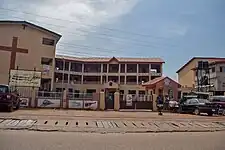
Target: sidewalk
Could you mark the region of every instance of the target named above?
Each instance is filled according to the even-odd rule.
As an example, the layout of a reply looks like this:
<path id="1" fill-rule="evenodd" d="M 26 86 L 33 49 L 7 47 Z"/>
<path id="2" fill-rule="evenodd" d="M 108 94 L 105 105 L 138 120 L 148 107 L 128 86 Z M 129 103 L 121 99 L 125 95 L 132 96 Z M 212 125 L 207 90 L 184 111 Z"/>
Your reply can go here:
<path id="1" fill-rule="evenodd" d="M 20 110 L 10 113 L 4 112 L 0 112 L 0 118 L 11 118 L 32 119 L 50 119 L 65 120 L 88 119 L 96 119 L 94 120 L 108 119 L 121 120 L 119 119 L 132 120 L 197 120 L 199 121 L 204 120 L 202 121 L 209 120 L 225 120 L 225 116 L 218 116 L 220 117 L 215 116 L 211 117 L 212 116 L 199 116 L 188 114 L 167 113 L 163 113 L 165 114 L 163 116 L 159 116 L 157 112 L 131 112 L 105 111 L 92 111 L 72 110 L 65 110 L 45 109 L 39 109 L 27 110 L 23 109 L 25 110 Z"/>
<path id="2" fill-rule="evenodd" d="M 225 117 L 220 116 L 215 116 L 211 117 L 207 116 L 198 116 L 187 114 L 164 113 L 164 115 L 160 116 L 155 112 L 126 112 L 104 111 L 89 111 L 67 110 L 41 109 L 35 109 L 33 110 L 20 110 L 10 113 L 4 112 L 0 112 L 0 129 L 3 130 L 13 129 L 14 130 L 24 130 L 47 131 L 53 131 L 76 132 L 85 132 L 116 133 L 157 132 L 196 132 L 221 131 L 225 130 Z"/>

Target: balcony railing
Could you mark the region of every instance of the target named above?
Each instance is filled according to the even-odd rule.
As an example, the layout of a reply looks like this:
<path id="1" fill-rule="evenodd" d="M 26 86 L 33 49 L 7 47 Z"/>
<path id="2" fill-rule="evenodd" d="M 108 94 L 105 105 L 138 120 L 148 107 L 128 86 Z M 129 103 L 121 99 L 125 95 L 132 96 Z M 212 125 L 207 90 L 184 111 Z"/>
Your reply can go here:
<path id="1" fill-rule="evenodd" d="M 137 84 L 136 80 L 135 82 L 128 82 L 127 80 L 126 84 L 129 85 L 136 85 Z"/>
<path id="2" fill-rule="evenodd" d="M 83 84 L 101 84 L 101 81 L 83 81 Z"/>

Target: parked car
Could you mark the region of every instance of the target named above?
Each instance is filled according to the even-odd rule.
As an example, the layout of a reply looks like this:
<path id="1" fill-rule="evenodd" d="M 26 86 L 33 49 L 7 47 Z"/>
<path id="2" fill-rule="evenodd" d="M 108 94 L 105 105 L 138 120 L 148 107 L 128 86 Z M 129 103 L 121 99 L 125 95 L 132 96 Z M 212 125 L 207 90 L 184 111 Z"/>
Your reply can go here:
<path id="1" fill-rule="evenodd" d="M 210 99 L 211 102 L 215 105 L 216 109 L 216 113 L 220 115 L 221 113 L 221 115 L 225 115 L 225 96 L 211 96 Z"/>
<path id="2" fill-rule="evenodd" d="M 180 104 L 179 110 L 181 114 L 183 112 L 192 113 L 196 115 L 199 115 L 201 113 L 206 113 L 210 116 L 212 116 L 215 112 L 216 111 L 215 107 L 209 100 L 205 99 L 191 98 L 193 99 L 188 99 L 185 101 L 181 103 Z"/>
<path id="3" fill-rule="evenodd" d="M 13 108 L 18 109 L 19 109 L 20 105 L 20 101 L 19 96 L 17 93 L 17 92 L 14 91 L 13 93 L 8 85 L 4 85 L 0 84 L 0 107 L 6 107 L 8 111 L 12 112 L 15 109 Z"/>

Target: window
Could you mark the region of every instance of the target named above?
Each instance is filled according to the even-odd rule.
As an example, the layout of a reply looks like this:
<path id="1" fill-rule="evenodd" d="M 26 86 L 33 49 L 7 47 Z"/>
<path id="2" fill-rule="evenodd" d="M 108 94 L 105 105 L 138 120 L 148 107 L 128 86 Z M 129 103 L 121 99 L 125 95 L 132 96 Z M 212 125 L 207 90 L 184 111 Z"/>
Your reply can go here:
<path id="1" fill-rule="evenodd" d="M 215 72 L 215 67 L 212 67 L 212 72 Z"/>
<path id="2" fill-rule="evenodd" d="M 223 72 L 223 67 L 220 67 L 220 72 Z"/>
<path id="3" fill-rule="evenodd" d="M 8 86 L 1 85 L 0 88 L 0 93 L 8 93 L 9 91 L 9 90 Z"/>
<path id="4" fill-rule="evenodd" d="M 44 65 L 52 65 L 53 59 L 51 58 L 41 57 L 41 64 Z"/>
<path id="5" fill-rule="evenodd" d="M 73 89 L 71 88 L 70 87 L 68 91 L 70 92 L 68 93 L 73 93 Z"/>
<path id="6" fill-rule="evenodd" d="M 189 101 L 189 104 L 197 104 L 199 102 L 195 99 L 193 99 Z"/>
<path id="7" fill-rule="evenodd" d="M 128 94 L 136 94 L 136 90 L 128 90 Z"/>
<path id="8" fill-rule="evenodd" d="M 47 45 L 54 46 L 55 45 L 55 41 L 51 39 L 45 38 L 42 39 L 42 44 Z"/>

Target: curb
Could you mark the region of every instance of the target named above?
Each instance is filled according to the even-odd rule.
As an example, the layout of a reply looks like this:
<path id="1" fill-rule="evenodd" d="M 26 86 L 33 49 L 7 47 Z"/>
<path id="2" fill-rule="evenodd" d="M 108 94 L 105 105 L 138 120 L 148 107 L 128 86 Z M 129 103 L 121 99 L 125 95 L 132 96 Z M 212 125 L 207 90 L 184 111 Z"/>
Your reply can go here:
<path id="1" fill-rule="evenodd" d="M 28 131 L 45 132 L 66 132 L 83 133 L 99 133 L 103 134 L 116 133 L 123 133 L 121 134 L 130 133 L 177 133 L 179 132 L 184 133 L 188 132 L 192 133 L 207 132 L 218 132 L 225 131 L 225 129 L 217 129 L 209 130 L 211 129 L 203 130 L 176 130 L 168 131 L 170 130 L 165 130 L 159 131 L 161 130 L 155 131 L 149 130 L 137 131 L 139 130 L 134 131 L 130 130 L 124 131 L 115 131 L 95 130 L 97 131 L 91 130 L 71 130 L 55 129 L 38 129 L 40 128 L 35 129 L 31 127 L 29 128 L 4 128 L 0 129 L 1 130 L 12 130 L 16 131 L 20 130 L 24 131 Z"/>

